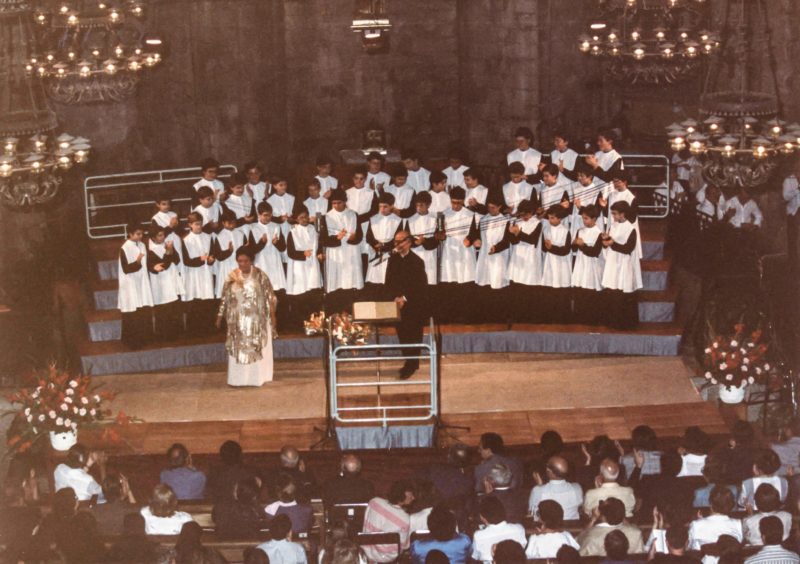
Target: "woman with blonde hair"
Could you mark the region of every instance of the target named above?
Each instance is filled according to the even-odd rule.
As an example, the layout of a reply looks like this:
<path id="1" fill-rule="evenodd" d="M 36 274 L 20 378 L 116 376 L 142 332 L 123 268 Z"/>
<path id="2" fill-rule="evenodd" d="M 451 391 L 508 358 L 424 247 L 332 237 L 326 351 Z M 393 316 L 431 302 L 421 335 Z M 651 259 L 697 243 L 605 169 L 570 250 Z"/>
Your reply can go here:
<path id="1" fill-rule="evenodd" d="M 147 535 L 178 535 L 184 523 L 192 521 L 192 517 L 187 513 L 177 510 L 178 500 L 173 490 L 165 484 L 158 484 L 154 489 L 148 506 L 142 508 L 140 512 L 145 520 L 145 531 Z"/>

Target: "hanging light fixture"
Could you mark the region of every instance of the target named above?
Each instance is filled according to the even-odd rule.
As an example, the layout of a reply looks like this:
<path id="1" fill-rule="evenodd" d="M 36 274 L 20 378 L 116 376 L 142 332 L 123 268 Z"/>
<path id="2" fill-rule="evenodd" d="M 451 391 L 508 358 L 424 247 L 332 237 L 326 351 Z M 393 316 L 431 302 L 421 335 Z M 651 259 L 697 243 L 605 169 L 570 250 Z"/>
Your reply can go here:
<path id="1" fill-rule="evenodd" d="M 34 25 L 35 43 L 26 66 L 28 72 L 44 79 L 48 95 L 57 102 L 70 104 L 124 100 L 134 92 L 142 70 L 155 66 L 162 60 L 162 40 L 157 36 L 145 33 L 143 20 L 146 13 L 146 0 L 40 0 L 32 14 Z"/>
<path id="2" fill-rule="evenodd" d="M 740 187 L 755 188 L 765 184 L 783 156 L 793 153 L 800 145 L 800 123 L 788 124 L 779 117 L 781 106 L 777 85 L 767 13 L 767 3 L 763 0 L 730 0 L 725 12 L 729 21 L 725 22 L 718 63 L 710 68 L 699 106 L 700 119 L 687 119 L 666 127 L 672 151 L 680 151 L 686 147 L 701 159 L 703 175 L 707 182 L 722 187 Z M 753 69 L 769 68 L 771 82 L 774 93 L 751 90 L 749 86 L 749 77 Z M 756 52 L 750 46 L 757 40 L 766 45 L 767 64 L 755 60 Z M 719 88 L 718 81 L 724 74 L 727 70 L 737 83 L 737 88 Z M 754 28 L 754 24 L 760 21 L 760 25 Z"/>
<path id="3" fill-rule="evenodd" d="M 633 83 L 654 84 L 671 83 L 690 77 L 700 69 L 701 55 L 709 55 L 717 49 L 719 42 L 718 37 L 706 29 L 709 19 L 709 9 L 705 4 L 705 0 L 597 0 L 597 12 L 589 23 L 587 32 L 577 38 L 580 51 L 594 56 L 605 63 L 608 70 L 612 75 Z"/>
<path id="4" fill-rule="evenodd" d="M 386 12 L 386 0 L 356 0 L 356 3 L 351 30 L 360 34 L 363 48 L 368 53 L 372 54 L 387 51 L 389 43 L 388 32 L 392 27 Z"/>

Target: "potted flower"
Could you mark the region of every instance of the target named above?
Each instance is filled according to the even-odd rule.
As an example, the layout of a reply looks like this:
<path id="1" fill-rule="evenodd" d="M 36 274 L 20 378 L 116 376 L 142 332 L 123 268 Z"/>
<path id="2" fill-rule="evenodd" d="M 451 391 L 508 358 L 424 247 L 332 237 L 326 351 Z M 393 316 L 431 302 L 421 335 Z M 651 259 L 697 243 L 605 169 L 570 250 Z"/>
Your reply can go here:
<path id="1" fill-rule="evenodd" d="M 23 452 L 29 450 L 33 443 L 48 435 L 54 450 L 67 450 L 77 442 L 77 435 L 79 428 L 111 420 L 111 410 L 104 407 L 104 403 L 113 399 L 114 393 L 99 390 L 100 385 L 93 385 L 89 376 L 74 376 L 51 365 L 47 370 L 32 374 L 28 379 L 27 386 L 7 396 L 9 403 L 20 407 L 5 413 L 14 417 L 11 427 L 12 431 L 7 441 L 9 449 L 16 452 Z"/>
<path id="2" fill-rule="evenodd" d="M 369 325 L 354 322 L 352 316 L 348 313 L 344 312 L 331 315 L 330 318 L 332 336 L 341 345 L 365 345 L 370 333 Z M 304 322 L 305 333 L 309 336 L 322 334 L 327 331 L 327 319 L 324 312 L 318 312 L 311 315 L 309 319 Z"/>
<path id="3" fill-rule="evenodd" d="M 743 401 L 746 387 L 765 378 L 771 368 L 766 356 L 770 347 L 762 341 L 762 331 L 758 329 L 746 335 L 744 323 L 734 325 L 734 335 L 727 337 L 716 335 L 704 352 L 705 379 L 712 384 L 719 385 L 719 399 L 725 403 L 739 403 Z"/>

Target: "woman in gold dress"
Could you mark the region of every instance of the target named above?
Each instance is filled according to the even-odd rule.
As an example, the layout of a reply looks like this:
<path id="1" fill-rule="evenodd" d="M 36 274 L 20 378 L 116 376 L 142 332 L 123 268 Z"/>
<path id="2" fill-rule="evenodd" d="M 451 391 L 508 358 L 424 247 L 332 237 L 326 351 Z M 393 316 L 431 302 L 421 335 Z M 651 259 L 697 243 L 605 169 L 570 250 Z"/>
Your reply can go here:
<path id="1" fill-rule="evenodd" d="M 237 251 L 236 258 L 239 268 L 231 272 L 225 282 L 216 324 L 221 329 L 223 318 L 227 325 L 226 349 L 228 354 L 228 384 L 232 386 L 260 386 L 265 382 L 271 381 L 273 376 L 273 349 L 272 340 L 277 337 L 276 326 L 276 297 L 268 276 L 261 270 L 253 265 L 253 258 L 248 248 L 244 247 Z"/>

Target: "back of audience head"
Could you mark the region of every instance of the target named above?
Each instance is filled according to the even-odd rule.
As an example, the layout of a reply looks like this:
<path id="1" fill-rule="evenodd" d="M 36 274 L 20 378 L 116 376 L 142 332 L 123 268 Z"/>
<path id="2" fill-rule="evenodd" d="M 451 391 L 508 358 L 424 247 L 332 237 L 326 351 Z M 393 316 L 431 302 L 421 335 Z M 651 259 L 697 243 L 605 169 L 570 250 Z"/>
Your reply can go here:
<path id="1" fill-rule="evenodd" d="M 256 547 L 249 547 L 244 550 L 243 555 L 243 564 L 271 564 L 268 555 L 262 550 Z"/>
<path id="2" fill-rule="evenodd" d="M 565 458 L 558 456 L 554 456 L 547 461 L 546 468 L 548 476 L 551 479 L 563 480 L 567 477 L 569 469 L 568 463 Z"/>
<path id="3" fill-rule="evenodd" d="M 688 528 L 684 525 L 680 524 L 678 525 L 673 525 L 668 528 L 665 536 L 669 552 L 683 552 L 684 549 L 688 542 Z"/>
<path id="4" fill-rule="evenodd" d="M 149 504 L 150 512 L 157 517 L 169 517 L 173 515 L 177 508 L 178 502 L 175 492 L 167 485 L 163 484 L 159 484 L 154 487 Z"/>
<path id="5" fill-rule="evenodd" d="M 297 489 L 296 483 L 293 477 L 287 474 L 280 474 L 278 482 L 278 497 L 281 502 L 286 503 L 290 503 L 296 501 Z"/>
<path id="6" fill-rule="evenodd" d="M 685 431 L 681 443 L 683 447 L 690 453 L 695 454 L 706 454 L 708 450 L 709 440 L 708 435 L 697 426 L 689 426 Z"/>
<path id="7" fill-rule="evenodd" d="M 763 518 L 759 522 L 759 529 L 764 545 L 779 545 L 783 540 L 783 532 L 784 534 L 783 524 L 779 517 L 775 516 L 768 516 Z"/>
<path id="8" fill-rule="evenodd" d="M 579 551 L 573 547 L 568 545 L 564 545 L 560 548 L 559 548 L 556 554 L 556 561 L 560 564 L 580 564 L 581 558 Z"/>
<path id="9" fill-rule="evenodd" d="M 414 487 L 411 482 L 404 480 L 399 480 L 392 483 L 388 492 L 387 499 L 391 504 L 406 507 L 412 503 L 414 499 Z"/>
<path id="10" fill-rule="evenodd" d="M 750 446 L 755 440 L 755 432 L 752 426 L 749 422 L 740 419 L 735 422 L 731 431 L 731 435 L 737 446 Z"/>
<path id="11" fill-rule="evenodd" d="M 175 546 L 176 556 L 176 562 L 180 563 L 184 562 L 188 563 L 194 561 L 194 553 L 198 548 L 202 548 L 201 540 L 202 532 L 201 526 L 192 520 L 183 524 Z"/>
<path id="12" fill-rule="evenodd" d="M 105 498 L 106 502 L 112 502 L 121 499 L 122 495 L 122 486 L 119 475 L 111 474 L 106 476 L 101 485 L 104 498 Z"/>
<path id="13" fill-rule="evenodd" d="M 604 500 L 601 500 L 599 504 L 599 511 L 605 523 L 612 525 L 619 525 L 624 521 L 625 515 L 625 507 L 622 501 L 613 497 L 611 497 Z"/>
<path id="14" fill-rule="evenodd" d="M 221 460 L 225 465 L 234 466 L 241 464 L 242 454 L 242 449 L 239 443 L 232 440 L 225 441 L 220 447 L 219 452 Z"/>
<path id="15" fill-rule="evenodd" d="M 74 489 L 70 487 L 65 487 L 56 492 L 53 497 L 53 514 L 58 518 L 70 518 L 74 516 L 77 510 L 78 502 Z"/>
<path id="16" fill-rule="evenodd" d="M 278 514 L 271 520 L 269 525 L 272 538 L 277 541 L 287 539 L 291 531 L 291 521 L 288 515 L 284 514 Z"/>
<path id="17" fill-rule="evenodd" d="M 187 448 L 182 443 L 175 443 L 168 449 L 167 454 L 168 461 L 171 468 L 179 468 L 187 465 L 189 461 L 189 453 Z"/>
<path id="18" fill-rule="evenodd" d="M 255 478 L 247 478 L 237 481 L 234 492 L 236 500 L 240 503 L 246 505 L 254 505 L 258 503 L 260 490 L 259 484 Z"/>
<path id="19" fill-rule="evenodd" d="M 620 472 L 620 468 L 617 462 L 607 458 L 602 461 L 600 465 L 600 473 L 604 483 L 613 483 L 618 480 Z"/>
<path id="20" fill-rule="evenodd" d="M 349 538 L 341 538 L 329 544 L 325 551 L 323 560 L 323 564 L 359 564 L 361 553 L 359 546 Z"/>
<path id="21" fill-rule="evenodd" d="M 497 524 L 503 522 L 506 518 L 505 509 L 501 502 L 498 498 L 491 496 L 487 496 L 480 499 L 479 506 L 479 515 L 489 524 Z"/>
<path id="22" fill-rule="evenodd" d="M 710 502 L 712 511 L 717 514 L 728 515 L 732 512 L 735 506 L 735 500 L 733 494 L 729 488 L 722 486 L 714 486 L 710 493 Z"/>
<path id="23" fill-rule="evenodd" d="M 433 538 L 438 541 L 443 542 L 451 540 L 456 536 L 457 528 L 457 523 L 455 515 L 444 506 L 440 505 L 433 508 L 427 519 L 428 528 Z"/>
<path id="24" fill-rule="evenodd" d="M 717 550 L 719 553 L 719 562 L 725 564 L 738 564 L 742 562 L 741 550 L 742 546 L 740 542 L 733 536 L 726 534 L 721 534 L 716 543 Z"/>
<path id="25" fill-rule="evenodd" d="M 598 463 L 607 458 L 618 461 L 619 453 L 613 441 L 606 435 L 597 435 L 586 445 L 586 449 L 591 457 L 591 463 Z"/>
<path id="26" fill-rule="evenodd" d="M 524 564 L 527 560 L 525 553 L 524 547 L 514 540 L 505 540 L 496 544 L 493 549 L 493 562 L 497 564 Z"/>
<path id="27" fill-rule="evenodd" d="M 361 472 L 362 466 L 360 458 L 352 454 L 347 454 L 342 457 L 340 467 L 342 476 L 356 476 Z"/>
<path id="28" fill-rule="evenodd" d="M 293 469 L 298 467 L 300 460 L 300 456 L 299 452 L 295 447 L 289 446 L 283 446 L 280 452 L 280 462 L 281 466 L 285 468 L 289 468 Z"/>
<path id="29" fill-rule="evenodd" d="M 123 534 L 127 536 L 133 536 L 137 537 L 141 536 L 145 536 L 145 521 L 143 516 L 139 513 L 127 513 L 123 519 Z"/>
<path id="30" fill-rule="evenodd" d="M 448 453 L 448 459 L 451 464 L 453 464 L 459 468 L 466 468 L 469 464 L 470 453 L 469 452 L 469 447 L 463 443 L 458 442 L 450 446 Z"/>
<path id="31" fill-rule="evenodd" d="M 88 461 L 89 451 L 84 445 L 79 443 L 72 446 L 67 452 L 66 461 L 67 466 L 74 469 L 81 469 L 85 467 Z"/>
<path id="32" fill-rule="evenodd" d="M 498 434 L 493 432 L 489 432 L 483 434 L 480 438 L 479 449 L 483 458 L 487 458 L 492 455 L 496 455 L 503 454 L 504 450 L 504 443 L 502 437 Z"/>
<path id="33" fill-rule="evenodd" d="M 709 484 L 723 484 L 726 482 L 727 468 L 724 457 L 716 452 L 712 452 L 707 455 L 703 468 L 702 473 L 704 477 Z"/>
<path id="34" fill-rule="evenodd" d="M 450 564 L 450 561 L 446 554 L 440 550 L 435 549 L 428 552 L 425 560 L 425 564 Z"/>
<path id="35" fill-rule="evenodd" d="M 778 511 L 781 507 L 780 495 L 777 489 L 773 486 L 766 483 L 761 483 L 755 491 L 754 498 L 755 504 L 759 512 L 763 512 L 765 513 Z"/>
<path id="36" fill-rule="evenodd" d="M 490 468 L 485 478 L 488 483 L 494 488 L 506 488 L 510 486 L 512 479 L 512 472 L 506 464 L 499 463 L 495 463 Z"/>
<path id="37" fill-rule="evenodd" d="M 628 553 L 629 547 L 629 541 L 623 532 L 619 530 L 613 530 L 606 535 L 604 539 L 604 547 L 608 558 L 611 560 L 621 561 L 625 559 Z"/>
<path id="38" fill-rule="evenodd" d="M 563 451 L 564 443 L 562 438 L 559 433 L 553 430 L 547 430 L 540 436 L 540 443 L 545 459 L 559 454 Z"/>
<path id="39" fill-rule="evenodd" d="M 538 510 L 539 516 L 542 523 L 545 528 L 552 531 L 556 531 L 561 530 L 563 526 L 564 514 L 562 506 L 556 500 L 544 500 L 539 503 Z"/>
<path id="40" fill-rule="evenodd" d="M 639 425 L 632 430 L 632 446 L 634 449 L 648 451 L 654 451 L 658 449 L 657 436 L 654 430 L 650 427 L 646 425 Z"/>
<path id="41" fill-rule="evenodd" d="M 676 477 L 682 469 L 683 461 L 681 456 L 676 449 L 669 449 L 662 454 L 661 459 L 661 474 L 666 477 Z"/>
<path id="42" fill-rule="evenodd" d="M 753 472 L 757 475 L 771 475 L 775 473 L 780 469 L 781 465 L 780 459 L 776 453 L 771 449 L 760 449 L 755 458 Z"/>

